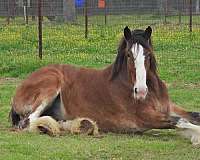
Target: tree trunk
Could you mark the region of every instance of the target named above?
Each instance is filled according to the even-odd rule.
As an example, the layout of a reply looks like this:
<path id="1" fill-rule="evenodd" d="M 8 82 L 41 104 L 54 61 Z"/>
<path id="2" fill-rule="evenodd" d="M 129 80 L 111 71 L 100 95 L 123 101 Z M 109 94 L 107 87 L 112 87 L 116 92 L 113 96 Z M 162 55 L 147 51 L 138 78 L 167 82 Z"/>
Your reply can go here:
<path id="1" fill-rule="evenodd" d="M 198 15 L 199 11 L 199 3 L 200 5 L 199 0 L 196 0 L 196 12 Z"/>
<path id="2" fill-rule="evenodd" d="M 74 22 L 75 20 L 75 1 L 73 0 L 63 0 L 63 11 L 64 21 L 67 22 Z"/>

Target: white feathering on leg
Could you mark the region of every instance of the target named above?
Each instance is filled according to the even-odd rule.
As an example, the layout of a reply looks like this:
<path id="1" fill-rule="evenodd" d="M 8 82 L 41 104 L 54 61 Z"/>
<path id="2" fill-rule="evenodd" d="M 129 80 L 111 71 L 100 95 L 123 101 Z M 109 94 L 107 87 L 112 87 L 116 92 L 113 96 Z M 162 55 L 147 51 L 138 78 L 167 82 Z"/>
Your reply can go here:
<path id="1" fill-rule="evenodd" d="M 39 133 L 41 132 L 39 128 L 39 127 L 43 127 L 43 128 L 47 129 L 50 135 L 55 136 L 60 135 L 60 125 L 56 120 L 49 116 L 42 116 L 44 117 L 40 117 L 35 120 L 31 121 L 28 129 L 29 132 L 34 132 Z"/>
<path id="2" fill-rule="evenodd" d="M 196 125 L 195 125 L 191 123 L 185 119 L 181 118 L 176 125 L 176 127 L 177 127 L 180 134 L 186 138 L 190 139 L 192 144 L 195 146 L 200 145 L 200 126 Z"/>

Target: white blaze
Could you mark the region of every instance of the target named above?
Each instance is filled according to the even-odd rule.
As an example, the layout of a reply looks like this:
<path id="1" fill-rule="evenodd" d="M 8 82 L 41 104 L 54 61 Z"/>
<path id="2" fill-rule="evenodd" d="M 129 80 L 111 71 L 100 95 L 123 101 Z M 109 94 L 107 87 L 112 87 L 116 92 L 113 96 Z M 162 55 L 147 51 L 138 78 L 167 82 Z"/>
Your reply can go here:
<path id="1" fill-rule="evenodd" d="M 136 87 L 138 92 L 142 91 L 146 91 L 147 89 L 146 80 L 146 76 L 145 61 L 144 50 L 142 46 L 140 44 L 136 43 L 137 44 L 133 44 L 132 48 L 131 48 L 133 56 L 135 60 L 134 63 L 135 63 L 136 75 L 136 81 L 134 86 L 134 90 Z M 146 97 L 146 94 L 145 95 Z"/>

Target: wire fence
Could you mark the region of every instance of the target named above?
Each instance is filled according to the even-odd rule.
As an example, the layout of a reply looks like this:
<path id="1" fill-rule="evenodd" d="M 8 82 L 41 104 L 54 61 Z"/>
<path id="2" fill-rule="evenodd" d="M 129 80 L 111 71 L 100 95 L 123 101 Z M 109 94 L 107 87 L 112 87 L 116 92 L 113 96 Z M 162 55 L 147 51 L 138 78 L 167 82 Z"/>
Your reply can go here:
<path id="1" fill-rule="evenodd" d="M 152 26 L 154 31 L 153 36 L 154 47 L 163 78 L 169 80 L 184 80 L 191 82 L 199 82 L 200 76 L 195 75 L 199 75 L 200 65 L 200 44 L 200 13 L 199 0 L 130 0 L 35 0 L 0 0 L 0 31 L 1 35 L 0 42 L 0 50 L 2 58 L 1 75 L 8 71 L 13 70 L 17 67 L 22 66 L 28 67 L 28 63 L 38 66 L 33 60 L 28 58 L 36 54 L 42 59 L 42 55 L 44 55 L 43 60 L 40 64 L 47 63 L 68 63 L 83 64 L 87 66 L 93 66 L 104 65 L 112 62 L 115 56 L 117 44 L 122 34 L 123 28 L 127 25 L 134 29 L 135 28 L 145 29 L 148 25 Z M 21 56 L 27 58 L 16 58 Z M 13 54 L 15 58 L 11 58 Z"/>

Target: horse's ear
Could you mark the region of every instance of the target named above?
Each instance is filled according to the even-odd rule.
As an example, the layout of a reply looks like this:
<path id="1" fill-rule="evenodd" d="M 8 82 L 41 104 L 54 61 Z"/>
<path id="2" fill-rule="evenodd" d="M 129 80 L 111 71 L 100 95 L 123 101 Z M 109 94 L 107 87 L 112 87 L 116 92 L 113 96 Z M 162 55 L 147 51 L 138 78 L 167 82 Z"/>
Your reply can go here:
<path id="1" fill-rule="evenodd" d="M 149 26 L 148 26 L 145 31 L 145 37 L 147 40 L 150 39 L 152 32 L 152 28 Z"/>
<path id="2" fill-rule="evenodd" d="M 127 41 L 131 39 L 131 31 L 128 27 L 127 25 L 124 29 L 124 36 Z"/>

